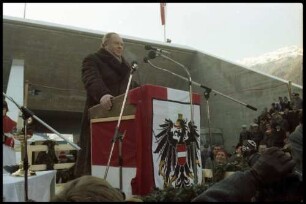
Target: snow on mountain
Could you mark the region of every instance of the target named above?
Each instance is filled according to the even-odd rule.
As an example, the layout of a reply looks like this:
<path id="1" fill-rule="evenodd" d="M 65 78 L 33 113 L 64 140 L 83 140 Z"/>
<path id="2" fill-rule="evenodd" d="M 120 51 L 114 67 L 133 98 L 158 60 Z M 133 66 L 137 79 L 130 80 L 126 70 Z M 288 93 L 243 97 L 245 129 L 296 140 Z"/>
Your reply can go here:
<path id="1" fill-rule="evenodd" d="M 251 67 L 255 65 L 268 63 L 273 62 L 280 60 L 284 58 L 292 57 L 294 58 L 298 56 L 303 56 L 303 49 L 296 46 L 291 46 L 289 47 L 284 47 L 279 49 L 275 51 L 269 52 L 259 56 L 255 57 L 251 57 L 242 59 L 243 60 L 238 60 L 237 63 L 247 67 Z"/>
<path id="2" fill-rule="evenodd" d="M 237 63 L 249 68 L 269 74 L 273 75 L 286 80 L 291 81 L 294 83 L 301 85 L 303 84 L 303 49 L 296 46 L 291 46 L 289 47 L 285 47 L 272 52 L 266 53 L 260 56 L 247 58 L 237 61 Z"/>

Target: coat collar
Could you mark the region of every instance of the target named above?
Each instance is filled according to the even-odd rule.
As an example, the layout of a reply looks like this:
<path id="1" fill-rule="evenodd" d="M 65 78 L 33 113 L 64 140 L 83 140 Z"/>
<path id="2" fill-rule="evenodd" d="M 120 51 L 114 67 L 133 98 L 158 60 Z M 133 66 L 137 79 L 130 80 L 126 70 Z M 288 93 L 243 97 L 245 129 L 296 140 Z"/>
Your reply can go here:
<path id="1" fill-rule="evenodd" d="M 109 52 L 103 48 L 102 48 L 98 50 L 97 54 L 99 58 L 100 58 L 110 66 L 116 71 L 118 75 L 126 75 L 126 73 L 130 70 L 130 66 L 127 62 L 123 56 L 122 57 L 122 62 L 121 62 L 114 56 Z"/>

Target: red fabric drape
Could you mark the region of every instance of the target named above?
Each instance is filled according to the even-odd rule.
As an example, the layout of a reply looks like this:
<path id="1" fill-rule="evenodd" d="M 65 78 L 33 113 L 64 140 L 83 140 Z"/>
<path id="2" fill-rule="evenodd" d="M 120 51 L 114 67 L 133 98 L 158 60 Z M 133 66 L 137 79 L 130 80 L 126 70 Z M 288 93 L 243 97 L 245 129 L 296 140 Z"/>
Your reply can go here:
<path id="1" fill-rule="evenodd" d="M 162 25 L 165 25 L 165 13 L 166 3 L 160 3 L 160 7 L 161 21 Z"/>
<path id="2" fill-rule="evenodd" d="M 10 132 L 16 127 L 17 123 L 7 116 L 5 116 L 7 115 L 3 116 L 3 133 L 8 133 Z M 14 139 L 10 137 L 5 137 L 3 142 L 4 142 L 5 145 L 12 147 L 14 147 Z"/>

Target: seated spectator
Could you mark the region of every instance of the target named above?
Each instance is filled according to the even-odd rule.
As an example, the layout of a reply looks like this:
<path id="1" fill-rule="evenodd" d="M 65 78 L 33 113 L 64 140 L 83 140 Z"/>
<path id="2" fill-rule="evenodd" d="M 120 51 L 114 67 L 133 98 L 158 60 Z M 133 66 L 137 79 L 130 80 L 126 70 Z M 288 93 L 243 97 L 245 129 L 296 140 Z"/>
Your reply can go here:
<path id="1" fill-rule="evenodd" d="M 277 126 L 274 127 L 273 125 L 272 129 L 272 133 L 273 143 L 272 145 L 280 148 L 283 148 L 285 144 L 286 136 L 286 132 L 282 129 L 280 125 L 273 124 Z"/>
<path id="2" fill-rule="evenodd" d="M 213 170 L 213 182 L 217 182 L 223 179 L 224 179 L 226 170 L 228 157 L 226 151 L 222 149 L 216 153 L 215 158 Z"/>
<path id="3" fill-rule="evenodd" d="M 267 145 L 265 144 L 263 140 L 262 140 L 259 145 L 258 152 L 259 154 L 263 154 L 263 152 L 267 149 Z"/>
<path id="4" fill-rule="evenodd" d="M 51 202 L 117 202 L 124 201 L 125 197 L 124 194 L 117 189 L 113 188 L 106 180 L 93 176 L 87 175 L 80 177 L 70 181 L 64 184 L 63 190 L 61 191 L 51 199 Z"/>
<path id="5" fill-rule="evenodd" d="M 242 145 L 238 145 L 237 144 L 235 153 L 229 158 L 228 163 L 226 169 L 228 171 L 243 171 L 247 169 L 248 169 L 249 165 L 248 165 L 246 160 L 243 156 L 242 151 Z"/>
<path id="6" fill-rule="evenodd" d="M 251 126 L 250 133 L 251 136 L 250 137 L 251 140 L 255 141 L 257 148 L 259 147 L 259 144 L 263 138 L 264 137 L 263 132 L 262 133 L 259 129 L 259 125 L 255 123 L 254 122 Z"/>
<path id="7" fill-rule="evenodd" d="M 230 157 L 228 161 L 231 162 L 236 162 L 234 161 L 240 162 L 240 161 L 242 158 L 242 150 L 241 152 L 242 145 L 238 145 L 240 144 L 236 145 L 234 154 Z"/>
<path id="8" fill-rule="evenodd" d="M 264 140 L 263 138 L 264 143 L 268 148 L 273 146 L 273 139 L 272 132 L 272 128 L 269 122 L 268 124 L 267 122 L 266 126 L 266 130 L 264 134 Z"/>
<path id="9" fill-rule="evenodd" d="M 242 146 L 242 153 L 243 157 L 247 162 L 249 166 L 252 166 L 257 160 L 260 155 L 257 150 L 257 148 L 256 143 L 252 140 L 246 140 Z"/>
<path id="10" fill-rule="evenodd" d="M 221 145 L 217 144 L 216 145 L 212 147 L 212 150 L 210 155 L 206 160 L 205 165 L 205 169 L 213 169 L 215 164 L 214 160 L 215 160 L 216 153 L 222 149 L 224 148 Z"/>

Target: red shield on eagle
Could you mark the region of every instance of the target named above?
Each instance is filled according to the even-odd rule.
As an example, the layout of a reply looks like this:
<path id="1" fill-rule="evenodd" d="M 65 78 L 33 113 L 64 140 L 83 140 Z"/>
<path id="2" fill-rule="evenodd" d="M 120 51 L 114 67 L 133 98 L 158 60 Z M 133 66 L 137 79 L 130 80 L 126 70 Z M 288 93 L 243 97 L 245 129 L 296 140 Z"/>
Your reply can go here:
<path id="1" fill-rule="evenodd" d="M 187 149 L 185 142 L 184 144 L 178 144 L 176 145 L 177 155 L 177 164 L 182 166 L 183 165 L 187 164 L 186 163 Z"/>

